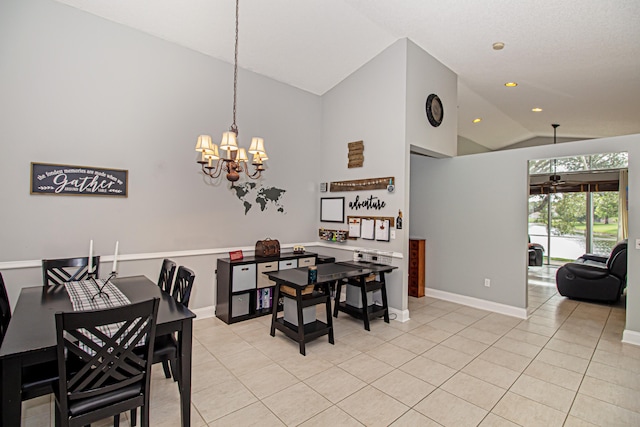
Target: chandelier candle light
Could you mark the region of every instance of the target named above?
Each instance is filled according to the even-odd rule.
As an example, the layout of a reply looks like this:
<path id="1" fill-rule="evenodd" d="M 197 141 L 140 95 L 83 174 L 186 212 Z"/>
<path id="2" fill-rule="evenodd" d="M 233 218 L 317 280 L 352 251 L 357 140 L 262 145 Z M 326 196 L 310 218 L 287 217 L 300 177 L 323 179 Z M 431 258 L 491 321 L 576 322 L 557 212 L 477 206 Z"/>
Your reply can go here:
<path id="1" fill-rule="evenodd" d="M 227 181 L 233 182 L 238 181 L 240 177 L 239 173 L 244 171 L 248 178 L 255 179 L 260 177 L 264 167 L 263 162 L 269 158 L 265 151 L 263 138 L 257 137 L 252 138 L 248 152 L 253 155 L 252 164 L 256 169 L 251 175 L 248 171 L 248 160 L 247 151 L 243 148 L 239 148 L 237 143 L 238 129 L 236 122 L 237 86 L 238 54 L 238 34 L 239 0 L 236 0 L 236 16 L 235 39 L 234 66 L 233 113 L 233 122 L 228 131 L 223 133 L 220 146 L 213 143 L 210 135 L 199 135 L 195 150 L 202 153 L 201 158 L 198 162 L 202 167 L 202 172 L 214 179 L 219 177 L 223 168 L 226 172 Z M 223 158 L 219 156 L 222 151 Z M 215 159 L 215 166 L 212 164 Z"/>

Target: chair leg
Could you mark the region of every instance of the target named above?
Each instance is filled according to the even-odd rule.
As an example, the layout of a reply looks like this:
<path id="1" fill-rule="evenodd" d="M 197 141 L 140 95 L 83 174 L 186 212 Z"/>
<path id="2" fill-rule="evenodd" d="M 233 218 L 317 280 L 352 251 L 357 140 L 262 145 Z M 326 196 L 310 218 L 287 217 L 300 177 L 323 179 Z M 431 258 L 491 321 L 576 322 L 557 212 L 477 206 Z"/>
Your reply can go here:
<path id="1" fill-rule="evenodd" d="M 131 409 L 130 414 L 131 421 L 130 422 L 131 427 L 135 427 L 136 426 L 137 418 L 137 408 L 133 408 L 135 409 Z"/>
<path id="2" fill-rule="evenodd" d="M 54 402 L 54 407 L 55 411 L 54 416 L 54 423 L 55 427 L 61 427 L 62 425 L 60 410 L 59 409 L 57 403 Z"/>
<path id="3" fill-rule="evenodd" d="M 180 382 L 180 372 L 179 367 L 177 363 L 177 359 L 173 359 L 170 361 L 171 371 L 175 382 Z"/>
<path id="4" fill-rule="evenodd" d="M 163 368 L 166 379 L 171 378 L 171 373 L 169 367 L 169 363 L 167 360 L 163 360 L 162 363 Z"/>
<path id="5" fill-rule="evenodd" d="M 150 419 L 149 414 L 149 405 L 145 405 L 141 407 L 141 426 L 144 427 L 149 427 L 149 423 Z"/>
<path id="6" fill-rule="evenodd" d="M 119 414 L 114 416 L 114 427 L 119 427 L 120 423 L 120 416 Z"/>

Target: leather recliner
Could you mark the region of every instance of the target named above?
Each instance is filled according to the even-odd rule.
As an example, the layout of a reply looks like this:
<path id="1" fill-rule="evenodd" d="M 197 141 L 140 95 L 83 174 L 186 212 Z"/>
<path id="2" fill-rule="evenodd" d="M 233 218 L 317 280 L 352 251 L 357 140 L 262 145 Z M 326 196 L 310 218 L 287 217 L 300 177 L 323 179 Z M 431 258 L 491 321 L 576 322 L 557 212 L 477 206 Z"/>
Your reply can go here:
<path id="1" fill-rule="evenodd" d="M 531 243 L 531 239 L 529 235 L 528 244 L 528 266 L 543 266 L 544 247 L 537 243 Z"/>
<path id="2" fill-rule="evenodd" d="M 542 245 L 536 244 L 531 244 L 530 242 L 528 249 L 528 259 L 529 257 L 528 266 L 543 266 L 544 249 Z"/>
<path id="3" fill-rule="evenodd" d="M 618 301 L 626 286 L 627 266 L 627 241 L 625 240 L 615 246 L 608 258 L 591 254 L 585 254 L 574 262 L 568 263 L 559 268 L 556 275 L 557 288 L 560 295 L 571 298 L 612 302 Z"/>

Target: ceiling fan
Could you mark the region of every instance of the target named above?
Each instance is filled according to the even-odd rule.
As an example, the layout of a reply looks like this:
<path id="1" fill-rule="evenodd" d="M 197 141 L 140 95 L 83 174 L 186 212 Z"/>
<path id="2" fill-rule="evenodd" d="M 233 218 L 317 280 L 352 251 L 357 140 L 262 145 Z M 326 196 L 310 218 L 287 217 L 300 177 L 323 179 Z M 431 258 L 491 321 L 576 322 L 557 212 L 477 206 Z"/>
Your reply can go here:
<path id="1" fill-rule="evenodd" d="M 565 179 L 557 173 L 557 159 L 554 158 L 552 161 L 552 174 L 548 176 L 548 179 L 542 182 L 540 182 L 531 185 L 531 188 L 537 188 L 540 193 L 538 194 L 542 194 L 546 192 L 551 192 L 555 193 L 563 190 L 559 190 L 559 187 L 571 186 L 580 185 L 580 182 L 570 182 Z M 556 130 L 561 125 L 557 124 L 551 124 L 554 130 L 553 141 L 554 146 L 557 142 Z"/>
<path id="2" fill-rule="evenodd" d="M 553 173 L 549 178 L 548 184 L 552 186 L 556 186 L 560 184 L 564 184 L 565 183 L 562 179 L 560 175 L 558 175 L 556 169 L 557 163 L 557 159 L 553 158 Z M 561 126 L 558 124 L 552 124 L 553 130 L 553 142 L 554 146 L 557 142 L 556 139 L 556 133 L 557 127 Z"/>

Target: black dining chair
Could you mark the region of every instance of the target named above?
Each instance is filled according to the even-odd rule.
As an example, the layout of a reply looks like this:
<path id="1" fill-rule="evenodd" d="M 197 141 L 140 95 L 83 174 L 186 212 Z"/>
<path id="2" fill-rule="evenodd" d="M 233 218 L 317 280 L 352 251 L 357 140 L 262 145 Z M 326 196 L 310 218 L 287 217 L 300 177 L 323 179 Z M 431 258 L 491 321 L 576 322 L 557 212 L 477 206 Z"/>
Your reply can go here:
<path id="1" fill-rule="evenodd" d="M 171 378 L 172 371 L 175 380 L 179 381 L 179 371 L 177 368 L 178 344 L 173 334 L 158 336 L 154 350 L 154 363 L 162 362 L 165 375 L 166 378 Z M 172 293 L 172 299 L 188 308 L 191 292 L 195 278 L 195 275 L 193 271 L 181 265 L 178 269 Z M 169 364 L 171 364 L 171 372 L 169 370 Z"/>
<path id="2" fill-rule="evenodd" d="M 173 289 L 171 294 L 175 301 L 187 307 L 188 307 L 193 284 L 194 283 L 195 275 L 193 271 L 181 265 L 178 269 Z"/>
<path id="3" fill-rule="evenodd" d="M 153 364 L 162 363 L 164 373 L 166 378 L 171 378 L 172 374 L 175 381 L 180 381 L 180 371 L 177 364 L 179 351 L 178 343 L 173 334 L 167 334 L 156 337 L 153 352 Z M 172 297 L 175 301 L 187 307 L 189 303 L 191 292 L 195 278 L 194 272 L 186 267 L 180 266 L 177 271 L 176 278 L 173 288 Z M 131 426 L 136 427 L 136 409 L 131 410 Z"/>
<path id="4" fill-rule="evenodd" d="M 56 425 L 67 426 L 84 426 L 138 407 L 142 408 L 141 424 L 145 427 L 149 426 L 149 406 L 150 374 L 159 298 L 154 298 L 143 302 L 94 311 L 61 312 L 55 313 L 56 323 L 58 367 L 60 374 L 59 387 L 55 391 L 56 409 Z M 119 416 L 113 422 L 118 425 Z"/>
<path id="5" fill-rule="evenodd" d="M 164 258 L 157 285 L 158 283 L 159 288 L 168 294 L 171 294 L 171 290 L 174 276 L 176 268 L 176 263 L 169 259 L 165 259 Z"/>
<path id="6" fill-rule="evenodd" d="M 22 369 L 21 400 L 23 401 L 49 394 L 53 392 L 53 387 L 57 384 L 58 378 L 58 369 L 56 361 L 52 361 L 29 366 Z M 11 319 L 11 308 L 2 274 L 0 272 L 0 344 L 2 343 Z"/>
<path id="7" fill-rule="evenodd" d="M 0 273 L 0 345 L 2 342 L 5 334 L 11 319 L 11 310 L 9 301 L 6 289 L 1 271 Z"/>
<path id="8" fill-rule="evenodd" d="M 42 264 L 43 280 L 44 286 L 50 286 L 61 285 L 67 282 L 83 280 L 88 277 L 88 257 L 78 257 L 76 258 L 54 259 L 46 259 L 42 260 Z M 99 270 L 99 266 L 100 256 L 93 256 L 93 264 L 94 272 L 97 277 Z"/>

